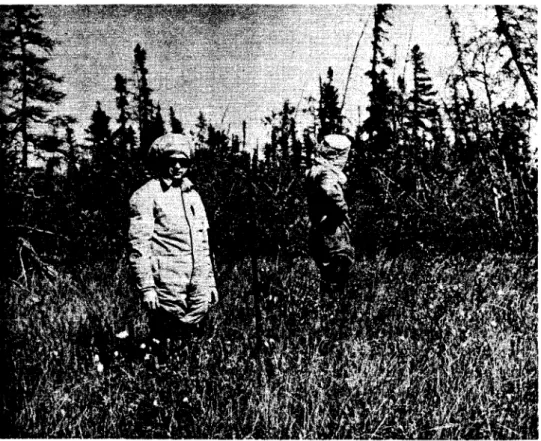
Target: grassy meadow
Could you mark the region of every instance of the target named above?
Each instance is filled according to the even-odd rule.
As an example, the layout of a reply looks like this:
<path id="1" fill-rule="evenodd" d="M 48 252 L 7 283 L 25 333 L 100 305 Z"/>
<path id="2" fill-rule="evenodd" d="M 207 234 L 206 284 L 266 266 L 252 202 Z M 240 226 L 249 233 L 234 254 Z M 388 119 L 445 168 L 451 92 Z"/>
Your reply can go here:
<path id="1" fill-rule="evenodd" d="M 99 266 L 52 280 L 36 277 L 14 286 L 3 298 L 3 344 L 2 437 L 197 438 L 261 438 L 486 439 L 538 439 L 537 257 L 489 254 L 476 257 L 450 256 L 390 256 L 383 253 L 357 262 L 345 298 L 323 300 L 323 327 L 316 329 L 314 317 L 319 285 L 317 270 L 310 260 L 300 259 L 290 263 L 260 261 L 263 320 L 262 348 L 258 350 L 249 262 L 219 269 L 222 302 L 212 311 L 206 333 L 198 344 L 171 355 L 170 363 L 156 371 L 144 357 L 145 350 L 140 348 L 147 332 L 145 316 L 128 285 L 125 264 L 113 270 Z M 124 330 L 130 335 L 123 340 L 115 336 Z"/>

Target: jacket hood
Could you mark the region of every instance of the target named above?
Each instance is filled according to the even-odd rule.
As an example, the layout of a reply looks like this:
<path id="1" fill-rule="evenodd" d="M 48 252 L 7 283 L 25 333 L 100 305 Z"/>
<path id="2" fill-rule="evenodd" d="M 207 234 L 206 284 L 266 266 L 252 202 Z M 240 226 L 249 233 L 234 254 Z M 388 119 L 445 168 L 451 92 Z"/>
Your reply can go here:
<path id="1" fill-rule="evenodd" d="M 329 165 L 338 168 L 341 172 L 346 164 L 351 146 L 351 142 L 348 137 L 344 135 L 333 134 L 325 136 L 321 142 L 317 145 L 315 150 L 316 154 L 316 162 L 321 165 Z"/>

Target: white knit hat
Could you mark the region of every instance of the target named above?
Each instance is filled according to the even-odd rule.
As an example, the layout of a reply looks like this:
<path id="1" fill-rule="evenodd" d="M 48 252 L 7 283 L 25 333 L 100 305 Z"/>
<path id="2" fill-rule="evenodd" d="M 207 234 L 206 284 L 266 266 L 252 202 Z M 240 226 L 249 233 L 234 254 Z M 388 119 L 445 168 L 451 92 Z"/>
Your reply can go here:
<path id="1" fill-rule="evenodd" d="M 167 134 L 156 139 L 151 146 L 149 150 L 149 158 L 154 161 L 158 161 L 166 155 L 179 154 L 183 155 L 190 159 L 193 157 L 194 151 L 193 145 L 191 140 L 188 136 L 180 134 Z"/>

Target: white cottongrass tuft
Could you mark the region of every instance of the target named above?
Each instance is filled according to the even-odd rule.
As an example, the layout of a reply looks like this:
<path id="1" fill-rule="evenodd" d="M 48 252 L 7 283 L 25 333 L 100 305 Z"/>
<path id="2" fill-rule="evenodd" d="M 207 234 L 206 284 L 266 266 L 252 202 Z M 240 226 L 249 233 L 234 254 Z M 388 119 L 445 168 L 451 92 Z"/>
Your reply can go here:
<path id="1" fill-rule="evenodd" d="M 117 334 L 116 333 L 116 337 L 120 339 L 124 339 L 128 337 L 129 337 L 129 332 L 126 330 L 124 330 Z"/>

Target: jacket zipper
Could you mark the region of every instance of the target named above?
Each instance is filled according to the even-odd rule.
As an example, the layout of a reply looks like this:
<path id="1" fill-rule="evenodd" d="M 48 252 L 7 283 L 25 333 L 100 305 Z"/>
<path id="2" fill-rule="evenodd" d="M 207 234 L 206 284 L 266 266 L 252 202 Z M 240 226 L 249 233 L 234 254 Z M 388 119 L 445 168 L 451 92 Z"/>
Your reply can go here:
<path id="1" fill-rule="evenodd" d="M 192 226 L 189 219 L 184 197 L 184 193 L 181 188 L 181 198 L 184 211 L 184 215 L 188 225 L 190 240 L 190 250 L 192 261 L 192 269 L 190 279 L 190 284 L 191 284 L 194 276 L 195 268 L 195 261 L 194 244 L 193 239 Z"/>

